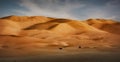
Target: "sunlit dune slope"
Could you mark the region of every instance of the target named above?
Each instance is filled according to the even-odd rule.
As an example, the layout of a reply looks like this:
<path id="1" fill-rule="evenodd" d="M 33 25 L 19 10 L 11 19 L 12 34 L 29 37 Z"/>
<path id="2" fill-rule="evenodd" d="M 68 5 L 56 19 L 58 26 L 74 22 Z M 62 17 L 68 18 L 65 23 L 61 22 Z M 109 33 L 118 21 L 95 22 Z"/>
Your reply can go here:
<path id="1" fill-rule="evenodd" d="M 103 19 L 87 19 L 89 20 L 85 21 L 86 23 L 94 27 L 108 32 L 116 34 L 120 34 L 120 22 L 115 21 L 111 20 Z"/>
<path id="2" fill-rule="evenodd" d="M 49 21 L 50 21 L 51 18 L 49 18 L 41 16 L 30 16 L 32 17 L 24 16 L 7 16 L 9 17 L 4 17 L 1 19 L 8 19 L 19 23 L 19 24 L 22 29 L 26 28 L 35 24 L 42 23 Z"/>

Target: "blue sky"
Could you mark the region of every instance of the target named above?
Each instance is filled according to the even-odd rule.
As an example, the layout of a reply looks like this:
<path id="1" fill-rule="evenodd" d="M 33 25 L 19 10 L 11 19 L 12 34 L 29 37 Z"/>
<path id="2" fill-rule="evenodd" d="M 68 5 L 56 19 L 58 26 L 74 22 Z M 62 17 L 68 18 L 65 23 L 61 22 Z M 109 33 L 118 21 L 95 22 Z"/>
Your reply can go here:
<path id="1" fill-rule="evenodd" d="M 36 15 L 37 16 L 43 16 L 56 17 L 63 18 L 78 19 L 82 20 L 90 18 L 102 18 L 111 19 L 120 20 L 120 0 L 0 0 L 0 17 L 2 17 L 12 15 L 17 15 L 32 16 Z"/>

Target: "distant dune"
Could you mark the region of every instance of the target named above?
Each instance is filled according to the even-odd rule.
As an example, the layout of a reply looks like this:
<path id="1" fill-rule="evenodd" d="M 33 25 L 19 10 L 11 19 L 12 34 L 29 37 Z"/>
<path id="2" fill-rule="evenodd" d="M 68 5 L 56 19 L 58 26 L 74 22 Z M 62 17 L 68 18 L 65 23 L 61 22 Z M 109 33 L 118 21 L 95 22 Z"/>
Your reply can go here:
<path id="1" fill-rule="evenodd" d="M 104 49 L 105 47 L 106 49 L 113 48 L 119 48 L 120 40 L 120 22 L 114 21 L 115 20 L 101 19 L 89 19 L 84 21 L 65 19 L 53 18 L 49 17 L 39 16 L 10 16 L 6 17 L 0 18 L 0 54 L 1 52 L 0 56 L 10 56 L 23 55 L 38 51 L 40 49 L 50 48 L 71 47 L 88 48 Z M 11 52 L 15 52 L 13 54 L 9 53 Z"/>

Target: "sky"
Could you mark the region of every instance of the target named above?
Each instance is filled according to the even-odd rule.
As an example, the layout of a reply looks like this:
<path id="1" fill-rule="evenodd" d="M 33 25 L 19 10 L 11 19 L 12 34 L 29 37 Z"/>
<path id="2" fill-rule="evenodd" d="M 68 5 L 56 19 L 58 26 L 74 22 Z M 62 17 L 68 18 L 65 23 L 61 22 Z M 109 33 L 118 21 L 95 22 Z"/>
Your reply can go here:
<path id="1" fill-rule="evenodd" d="M 0 17 L 8 16 L 12 15 L 25 16 L 42 16 L 55 17 L 62 18 L 77 19 L 82 20 L 92 18 L 101 18 L 110 19 L 119 20 L 120 22 L 120 0 L 0 0 Z"/>

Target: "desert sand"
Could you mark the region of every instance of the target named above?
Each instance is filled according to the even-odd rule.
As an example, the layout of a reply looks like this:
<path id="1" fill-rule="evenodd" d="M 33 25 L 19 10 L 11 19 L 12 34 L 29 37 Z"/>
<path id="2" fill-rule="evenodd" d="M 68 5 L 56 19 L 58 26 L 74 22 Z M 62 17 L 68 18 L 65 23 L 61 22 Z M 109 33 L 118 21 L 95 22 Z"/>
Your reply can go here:
<path id="1" fill-rule="evenodd" d="M 97 19 L 79 20 L 74 20 L 68 19 L 56 18 L 40 16 L 6 16 L 8 17 L 4 17 L 0 18 L 0 57 L 3 58 L 19 57 L 30 56 L 36 56 L 40 55 L 41 56 L 50 55 L 54 55 L 59 54 L 57 55 L 67 55 L 71 54 L 73 55 L 82 54 L 80 53 L 85 54 L 82 52 L 88 52 L 90 53 L 92 49 L 92 55 L 93 54 L 94 54 L 93 52 L 97 52 L 102 53 L 101 51 L 108 51 L 116 49 L 119 50 L 120 46 L 120 22 L 114 21 L 115 20 L 103 19 Z M 67 56 L 63 56 L 65 57 Z"/>

